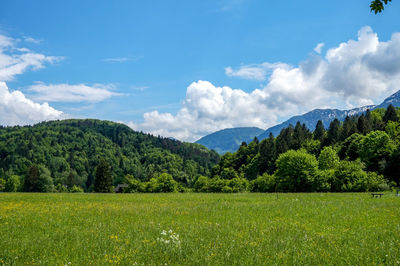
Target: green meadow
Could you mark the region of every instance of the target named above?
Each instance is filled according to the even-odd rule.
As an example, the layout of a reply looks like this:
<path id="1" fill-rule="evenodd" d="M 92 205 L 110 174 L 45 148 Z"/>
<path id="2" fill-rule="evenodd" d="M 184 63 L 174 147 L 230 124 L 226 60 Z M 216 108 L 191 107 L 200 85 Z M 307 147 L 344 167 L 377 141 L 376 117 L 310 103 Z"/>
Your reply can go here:
<path id="1" fill-rule="evenodd" d="M 262 265 L 278 264 L 327 265 L 355 264 L 360 265 L 400 265 L 400 197 L 387 193 L 381 198 L 372 198 L 369 193 L 341 194 L 322 194 L 318 193 L 302 194 L 193 194 L 52 194 L 0 193 L 0 264 L 9 265 L 37 264 L 52 265 L 104 265 L 111 264 L 134 265 Z"/>

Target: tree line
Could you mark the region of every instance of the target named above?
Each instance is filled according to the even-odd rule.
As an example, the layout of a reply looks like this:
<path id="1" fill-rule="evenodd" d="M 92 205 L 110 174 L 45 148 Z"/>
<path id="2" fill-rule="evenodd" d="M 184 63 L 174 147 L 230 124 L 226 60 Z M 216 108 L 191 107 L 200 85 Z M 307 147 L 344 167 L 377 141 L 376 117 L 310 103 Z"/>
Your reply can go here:
<path id="1" fill-rule="evenodd" d="M 387 109 L 378 109 L 355 116 L 348 116 L 342 123 L 335 118 L 326 129 L 319 120 L 313 133 L 301 122 L 283 129 L 278 136 L 271 135 L 266 139 L 260 141 L 256 138 L 248 144 L 244 142 L 235 153 L 225 153 L 222 157 L 200 145 L 185 143 L 135 132 L 122 125 L 109 122 L 93 120 L 73 120 L 49 122 L 30 127 L 0 128 L 0 190 L 11 191 L 43 191 L 78 192 L 82 191 L 111 192 L 117 184 L 126 184 L 122 192 L 173 192 L 177 191 L 218 192 L 241 192 L 245 191 L 262 192 L 299 192 L 330 191 L 334 192 L 386 190 L 399 184 L 400 160 L 400 127 L 399 110 L 390 105 Z"/>
<path id="2" fill-rule="evenodd" d="M 276 138 L 271 133 L 268 138 L 260 142 L 257 138 L 248 144 L 244 142 L 235 153 L 227 153 L 222 156 L 219 163 L 211 169 L 211 177 L 203 177 L 194 184 L 194 190 L 212 192 L 247 190 L 258 192 L 272 192 L 276 191 L 291 192 L 302 192 L 325 191 L 339 192 L 356 191 L 375 191 L 388 189 L 399 184 L 400 162 L 400 133 L 399 110 L 391 105 L 386 109 L 368 110 L 361 115 L 348 117 L 342 122 L 336 119 L 332 121 L 327 130 L 319 120 L 313 133 L 303 124 L 298 123 L 283 129 Z"/>

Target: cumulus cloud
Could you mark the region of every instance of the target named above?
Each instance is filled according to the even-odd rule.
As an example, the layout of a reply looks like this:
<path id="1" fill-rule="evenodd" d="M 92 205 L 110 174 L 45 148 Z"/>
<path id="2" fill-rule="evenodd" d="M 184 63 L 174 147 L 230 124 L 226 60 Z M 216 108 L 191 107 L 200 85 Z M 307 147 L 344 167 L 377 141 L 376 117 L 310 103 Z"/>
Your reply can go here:
<path id="1" fill-rule="evenodd" d="M 379 41 L 377 34 L 369 27 L 363 27 L 358 33 L 358 40 L 350 40 L 328 50 L 325 55 L 311 54 L 309 58 L 296 66 L 280 63 L 266 63 L 241 66 L 236 70 L 231 67 L 225 69 L 226 74 L 230 76 L 253 80 L 266 81 L 266 85 L 249 93 L 227 87 L 218 87 L 206 81 L 193 82 L 187 89 L 186 97 L 180 109 L 176 115 L 154 111 L 145 113 L 142 123 L 127 123 L 134 129 L 188 141 L 193 141 L 206 134 L 225 128 L 243 126 L 255 126 L 266 128 L 274 125 L 290 116 L 300 114 L 316 108 L 348 108 L 372 103 L 383 98 L 400 89 L 400 33 L 394 33 L 389 41 Z"/>
<path id="2" fill-rule="evenodd" d="M 53 63 L 59 61 L 64 57 L 54 56 L 48 56 L 38 53 L 33 52 L 26 48 L 22 47 L 17 47 L 17 40 L 0 34 L 0 81 L 8 81 L 13 80 L 16 76 L 21 74 L 30 69 L 33 70 L 37 70 L 42 68 L 48 63 Z M 29 37 L 28 41 L 38 41 Z"/>
<path id="3" fill-rule="evenodd" d="M 20 91 L 14 91 L 10 92 L 5 82 L 0 82 L 0 124 L 9 126 L 20 125 L 32 124 L 43 121 L 48 120 L 61 119 L 67 117 L 64 113 L 53 108 L 48 105 L 48 103 L 39 104 L 25 97 L 25 95 Z"/>
<path id="4" fill-rule="evenodd" d="M 264 95 L 262 91 L 256 90 L 251 93 L 247 93 L 241 90 L 236 90 L 229 87 L 217 87 L 207 81 L 194 82 L 187 88 L 186 97 L 179 112 L 175 115 L 168 113 L 160 113 L 157 111 L 148 112 L 144 114 L 144 122 L 139 124 L 129 122 L 128 125 L 134 129 L 154 133 L 152 134 L 172 137 L 183 140 L 193 141 L 208 133 L 216 131 L 223 128 L 227 128 L 239 126 L 252 126 L 265 127 L 265 125 L 276 121 L 276 116 L 272 115 L 268 117 L 259 114 L 268 112 L 268 109 L 263 103 L 263 99 Z"/>
<path id="5" fill-rule="evenodd" d="M 91 86 L 84 84 L 71 85 L 69 84 L 46 84 L 42 82 L 38 82 L 33 85 L 28 87 L 28 90 L 34 93 L 33 99 L 38 101 L 59 102 L 99 102 L 114 96 L 119 96 L 123 95 L 123 94 L 112 91 L 116 89 L 114 85 L 95 84 Z"/>

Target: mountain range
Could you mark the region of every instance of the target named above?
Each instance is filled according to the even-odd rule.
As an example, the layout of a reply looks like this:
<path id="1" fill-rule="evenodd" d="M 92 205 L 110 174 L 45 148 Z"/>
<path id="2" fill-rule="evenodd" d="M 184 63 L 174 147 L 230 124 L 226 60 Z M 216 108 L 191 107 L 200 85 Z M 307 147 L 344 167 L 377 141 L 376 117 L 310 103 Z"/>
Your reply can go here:
<path id="1" fill-rule="evenodd" d="M 236 150 L 240 146 L 243 141 L 249 142 L 256 136 L 262 134 L 265 130 L 260 128 L 254 127 L 239 127 L 237 128 L 233 128 L 221 130 L 208 135 L 201 138 L 195 143 L 201 144 L 205 146 L 210 149 L 214 150 L 220 154 L 224 154 L 224 153 Z"/>
<path id="2" fill-rule="evenodd" d="M 251 141 L 256 136 L 260 141 L 268 137 L 271 132 L 275 136 L 279 135 L 280 131 L 290 125 L 295 125 L 298 121 L 305 124 L 310 130 L 314 130 L 318 120 L 321 120 L 326 128 L 328 128 L 330 123 L 336 118 L 342 122 L 347 116 L 351 116 L 363 113 L 368 109 L 373 110 L 379 108 L 386 108 L 391 104 L 396 107 L 400 107 L 400 90 L 387 98 L 379 105 L 372 105 L 355 108 L 349 110 L 329 109 L 315 109 L 302 115 L 294 116 L 284 122 L 269 128 L 258 134 L 257 133 L 261 129 L 255 130 L 248 130 L 251 129 L 255 129 L 257 128 L 241 127 L 221 130 L 205 136 L 197 141 L 196 142 L 216 151 L 221 154 L 228 152 L 235 152 L 243 141 L 247 142 Z"/>

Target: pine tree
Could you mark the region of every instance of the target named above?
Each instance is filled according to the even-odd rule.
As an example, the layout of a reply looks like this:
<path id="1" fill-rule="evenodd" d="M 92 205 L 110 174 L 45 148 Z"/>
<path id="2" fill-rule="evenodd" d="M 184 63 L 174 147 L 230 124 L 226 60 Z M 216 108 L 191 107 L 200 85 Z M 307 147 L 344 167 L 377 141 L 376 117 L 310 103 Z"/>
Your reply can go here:
<path id="1" fill-rule="evenodd" d="M 40 192 L 39 185 L 39 170 L 37 166 L 36 165 L 32 165 L 29 169 L 24 181 L 24 191 L 27 192 Z"/>
<path id="2" fill-rule="evenodd" d="M 392 121 L 396 122 L 400 119 L 398 117 L 396 108 L 392 105 L 389 105 L 385 112 L 384 116 L 383 117 L 383 121 L 386 123 L 390 121 Z"/>
<path id="3" fill-rule="evenodd" d="M 344 121 L 342 127 L 342 129 L 340 139 L 342 141 L 344 140 L 353 134 L 357 132 L 356 124 L 354 118 L 349 118 L 351 117 L 347 116 Z"/>
<path id="4" fill-rule="evenodd" d="M 292 125 L 291 124 L 286 128 L 282 129 L 280 133 L 276 139 L 276 146 L 277 154 L 280 154 L 285 152 L 289 150 L 293 145 L 293 133 L 294 129 Z"/>
<path id="5" fill-rule="evenodd" d="M 277 154 L 276 147 L 275 139 L 272 133 L 270 133 L 269 137 L 261 142 L 259 151 L 260 155 L 260 166 L 259 173 L 261 174 L 267 172 L 271 175 L 275 170 L 275 162 L 277 158 Z"/>
<path id="6" fill-rule="evenodd" d="M 293 132 L 293 143 L 291 148 L 295 149 L 296 150 L 300 148 L 302 143 L 305 141 L 306 137 L 306 132 L 304 132 L 304 130 L 299 121 L 296 124 L 296 125 Z"/>
<path id="7" fill-rule="evenodd" d="M 112 191 L 112 187 L 113 181 L 111 173 L 110 166 L 105 160 L 101 160 L 99 164 L 96 169 L 96 171 L 94 183 L 94 191 L 96 192 L 105 193 L 110 192 Z"/>
<path id="8" fill-rule="evenodd" d="M 357 123 L 357 130 L 359 133 L 364 135 L 368 133 L 367 130 L 368 132 L 367 128 L 366 121 L 364 114 L 360 115 L 362 116 L 359 116 Z"/>
<path id="9" fill-rule="evenodd" d="M 325 129 L 323 124 L 321 120 L 318 120 L 313 136 L 314 140 L 318 140 L 322 143 L 324 139 L 325 135 Z"/>
<path id="10" fill-rule="evenodd" d="M 338 142 L 340 137 L 340 122 L 339 120 L 335 118 L 330 124 L 327 134 L 326 145 L 332 145 Z"/>

